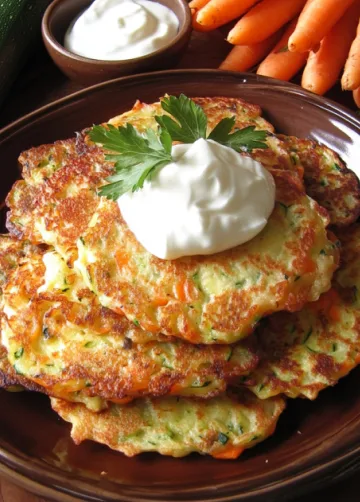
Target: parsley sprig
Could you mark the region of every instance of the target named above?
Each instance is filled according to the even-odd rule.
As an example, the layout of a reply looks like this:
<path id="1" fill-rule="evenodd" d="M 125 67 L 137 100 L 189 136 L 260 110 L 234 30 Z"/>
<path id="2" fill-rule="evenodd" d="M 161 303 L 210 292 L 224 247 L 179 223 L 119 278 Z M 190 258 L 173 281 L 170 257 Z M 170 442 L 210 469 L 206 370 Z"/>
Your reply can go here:
<path id="1" fill-rule="evenodd" d="M 90 132 L 90 138 L 96 143 L 100 143 L 106 150 L 119 153 L 115 154 L 106 154 L 105 159 L 115 163 L 115 174 L 107 178 L 110 183 L 100 188 L 99 194 L 116 201 L 120 196 L 129 191 L 134 191 L 143 187 L 144 181 L 152 176 L 156 171 L 172 161 L 171 151 L 172 143 L 171 137 L 166 130 L 162 131 L 157 135 L 152 129 L 147 129 L 143 135 L 140 135 L 132 125 L 128 123 L 124 126 L 117 128 L 110 124 L 106 127 L 100 126 L 94 126 Z"/>
<path id="2" fill-rule="evenodd" d="M 154 116 L 159 127 L 157 132 L 150 128 L 141 134 L 128 122 L 125 126 L 115 127 L 110 124 L 103 126 L 94 126 L 89 133 L 90 139 L 104 148 L 108 152 L 105 156 L 106 160 L 114 162 L 115 173 L 107 179 L 110 183 L 100 188 L 99 194 L 116 201 L 120 196 L 129 191 L 133 192 L 143 187 L 145 180 L 150 180 L 157 171 L 172 161 L 171 149 L 173 141 L 179 141 L 183 143 L 192 143 L 201 138 L 214 140 L 239 152 L 250 152 L 256 148 L 268 148 L 264 141 L 267 135 L 266 131 L 257 131 L 253 125 L 231 132 L 235 124 L 235 117 L 227 117 L 222 119 L 207 136 L 207 118 L 202 108 L 182 93 L 179 97 L 171 96 L 165 97 L 161 102 L 161 108 L 170 115 Z"/>

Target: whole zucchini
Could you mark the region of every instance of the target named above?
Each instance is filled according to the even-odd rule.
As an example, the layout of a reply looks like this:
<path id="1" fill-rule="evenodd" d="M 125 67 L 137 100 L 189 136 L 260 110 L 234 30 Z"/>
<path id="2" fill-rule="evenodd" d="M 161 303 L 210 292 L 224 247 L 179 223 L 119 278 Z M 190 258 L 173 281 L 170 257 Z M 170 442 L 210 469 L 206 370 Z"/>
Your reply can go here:
<path id="1" fill-rule="evenodd" d="M 0 3 L 0 105 L 3 100 L 9 88 L 39 40 L 41 36 L 41 20 L 43 13 L 50 1 L 51 0 L 2 0 Z"/>

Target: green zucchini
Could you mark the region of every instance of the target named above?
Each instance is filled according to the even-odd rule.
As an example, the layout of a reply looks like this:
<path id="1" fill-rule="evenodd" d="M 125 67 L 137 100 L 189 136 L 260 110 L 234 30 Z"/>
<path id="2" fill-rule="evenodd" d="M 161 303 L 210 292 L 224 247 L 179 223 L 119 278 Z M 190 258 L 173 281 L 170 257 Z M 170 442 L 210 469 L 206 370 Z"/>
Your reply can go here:
<path id="1" fill-rule="evenodd" d="M 0 104 L 4 99 L 6 93 L 39 40 L 41 39 L 41 18 L 50 0 L 0 0 Z"/>

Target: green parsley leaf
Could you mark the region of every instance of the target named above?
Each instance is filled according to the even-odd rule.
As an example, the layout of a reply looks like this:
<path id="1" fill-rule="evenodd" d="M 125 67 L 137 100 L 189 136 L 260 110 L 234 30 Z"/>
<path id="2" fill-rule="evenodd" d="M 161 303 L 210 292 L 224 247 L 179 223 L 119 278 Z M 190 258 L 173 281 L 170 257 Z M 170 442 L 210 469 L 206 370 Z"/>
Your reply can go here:
<path id="1" fill-rule="evenodd" d="M 161 131 L 159 136 L 149 128 L 142 136 L 130 123 L 117 128 L 109 124 L 107 127 L 101 126 L 94 126 L 89 135 L 91 140 L 102 145 L 106 150 L 114 152 L 119 152 L 119 154 L 106 154 L 105 159 L 115 163 L 115 173 L 106 180 L 111 183 L 100 188 L 99 194 L 116 201 L 120 196 L 129 191 L 135 191 L 142 187 L 146 179 L 151 177 L 156 171 L 167 164 L 172 161 L 171 152 L 171 139 L 167 131 Z"/>
<path id="2" fill-rule="evenodd" d="M 265 149 L 269 147 L 264 142 L 268 132 L 261 130 L 257 131 L 254 126 L 249 126 L 242 129 L 239 129 L 230 134 L 225 132 L 229 129 L 230 123 L 228 118 L 221 120 L 209 135 L 209 139 L 212 139 L 239 152 L 249 152 L 256 148 Z M 226 120 L 226 124 L 221 124 Z"/>
<path id="3" fill-rule="evenodd" d="M 216 141 L 222 143 L 226 143 L 228 137 L 231 131 L 235 124 L 235 116 L 231 116 L 233 117 L 227 117 L 222 119 L 214 128 L 211 132 L 208 137 L 208 139 Z"/>
<path id="4" fill-rule="evenodd" d="M 162 129 L 166 129 L 170 135 L 173 141 L 179 141 L 185 143 L 192 143 L 201 138 L 206 138 L 207 117 L 203 109 L 185 95 L 181 94 L 178 98 L 174 96 L 165 97 L 161 102 L 161 108 L 174 117 L 176 121 L 166 115 L 158 116 L 154 117 Z"/>
<path id="5" fill-rule="evenodd" d="M 210 139 L 232 148 L 239 152 L 245 151 L 249 152 L 255 148 L 268 148 L 264 141 L 267 135 L 266 131 L 257 131 L 254 126 L 238 129 L 231 133 L 236 121 L 235 117 L 227 117 L 218 122 L 207 138 L 207 117 L 202 108 L 189 98 L 182 94 L 178 97 L 168 96 L 161 101 L 161 108 L 173 117 L 168 115 L 154 116 L 160 128 L 157 132 L 149 128 L 141 135 L 129 122 L 125 126 L 115 127 L 110 124 L 106 126 L 94 126 L 89 133 L 90 140 L 103 146 L 107 152 L 105 159 L 115 163 L 115 173 L 107 179 L 110 183 L 101 187 L 97 193 L 115 201 L 122 195 L 129 191 L 133 192 L 143 187 L 145 180 L 150 178 L 160 169 L 172 161 L 171 151 L 173 141 L 179 141 L 183 143 L 192 143 L 201 138 Z"/>

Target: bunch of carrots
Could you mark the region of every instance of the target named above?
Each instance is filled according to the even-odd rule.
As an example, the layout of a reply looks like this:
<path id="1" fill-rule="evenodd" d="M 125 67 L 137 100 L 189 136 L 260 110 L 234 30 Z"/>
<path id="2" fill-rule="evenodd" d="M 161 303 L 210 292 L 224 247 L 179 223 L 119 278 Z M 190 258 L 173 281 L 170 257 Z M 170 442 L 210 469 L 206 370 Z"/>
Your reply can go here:
<path id="1" fill-rule="evenodd" d="M 355 102 L 360 109 L 360 0 L 191 0 L 189 4 L 191 9 L 194 29 L 200 31 L 210 31 L 241 17 L 227 35 L 227 40 L 234 46 L 219 68 L 228 70 L 245 71 L 259 64 L 257 74 L 288 81 L 304 67 L 301 84 L 304 88 L 321 95 L 325 93 L 336 83 L 342 72 L 341 83 L 343 89 L 352 91 Z"/>

